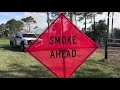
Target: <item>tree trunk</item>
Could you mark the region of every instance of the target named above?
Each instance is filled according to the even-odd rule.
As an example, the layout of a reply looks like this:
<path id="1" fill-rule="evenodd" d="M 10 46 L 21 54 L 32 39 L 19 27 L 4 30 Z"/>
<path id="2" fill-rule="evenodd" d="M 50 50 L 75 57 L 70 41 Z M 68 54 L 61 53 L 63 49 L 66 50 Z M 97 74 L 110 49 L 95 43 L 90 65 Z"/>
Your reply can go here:
<path id="1" fill-rule="evenodd" d="M 86 31 L 86 14 L 85 16 L 85 33 Z"/>
<path id="2" fill-rule="evenodd" d="M 47 18 L 48 28 L 49 26 L 49 12 L 47 12 Z"/>
<path id="3" fill-rule="evenodd" d="M 113 22 L 114 12 L 112 12 L 112 33 L 111 31 L 112 35 L 112 39 L 114 36 L 113 26 Z"/>
<path id="4" fill-rule="evenodd" d="M 96 30 L 95 25 L 95 14 L 93 18 L 94 20 L 94 37 L 93 35 L 94 38 L 95 43 L 97 40 Z"/>
<path id="5" fill-rule="evenodd" d="M 75 15 L 75 23 L 77 27 L 77 25 L 76 14 Z"/>
<path id="6" fill-rule="evenodd" d="M 72 23 L 72 12 L 70 12 L 70 19 Z"/>

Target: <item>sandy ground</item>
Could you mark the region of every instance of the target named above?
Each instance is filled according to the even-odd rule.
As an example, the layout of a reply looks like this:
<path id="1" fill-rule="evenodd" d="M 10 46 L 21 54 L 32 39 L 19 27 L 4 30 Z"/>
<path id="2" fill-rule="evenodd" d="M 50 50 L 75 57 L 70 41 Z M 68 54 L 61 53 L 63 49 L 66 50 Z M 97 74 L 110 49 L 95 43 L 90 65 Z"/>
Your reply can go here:
<path id="1" fill-rule="evenodd" d="M 120 47 L 108 47 L 108 56 L 110 60 L 120 60 Z"/>
<path id="2" fill-rule="evenodd" d="M 112 47 L 108 46 L 108 59 L 111 60 L 120 60 L 120 47 Z M 104 57 L 104 50 L 105 52 L 104 48 L 100 48 L 99 50 L 98 48 L 98 52 L 102 53 Z"/>

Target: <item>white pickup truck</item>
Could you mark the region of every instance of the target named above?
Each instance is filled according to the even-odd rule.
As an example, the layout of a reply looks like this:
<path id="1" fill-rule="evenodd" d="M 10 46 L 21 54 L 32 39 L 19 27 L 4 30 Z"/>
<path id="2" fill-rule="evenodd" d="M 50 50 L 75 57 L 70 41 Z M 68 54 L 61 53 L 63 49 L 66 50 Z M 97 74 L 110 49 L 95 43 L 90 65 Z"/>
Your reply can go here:
<path id="1" fill-rule="evenodd" d="M 30 46 L 30 43 L 37 39 L 37 36 L 33 33 L 25 33 L 19 32 L 17 33 L 16 33 L 15 37 L 11 38 L 10 43 L 10 44 L 13 48 L 16 47 L 20 47 L 21 51 L 25 51 L 24 50 L 29 44 Z"/>

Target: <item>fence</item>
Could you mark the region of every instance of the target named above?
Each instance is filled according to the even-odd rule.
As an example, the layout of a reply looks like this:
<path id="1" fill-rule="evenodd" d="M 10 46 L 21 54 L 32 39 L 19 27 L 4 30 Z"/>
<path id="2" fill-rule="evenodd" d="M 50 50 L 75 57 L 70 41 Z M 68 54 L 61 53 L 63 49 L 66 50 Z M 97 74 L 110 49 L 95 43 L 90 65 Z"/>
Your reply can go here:
<path id="1" fill-rule="evenodd" d="M 110 38 L 108 40 L 108 46 L 119 47 L 120 47 L 120 39 L 116 39 Z"/>
<path id="2" fill-rule="evenodd" d="M 112 60 L 120 60 L 120 39 L 116 39 L 110 38 L 108 40 L 108 58 Z"/>

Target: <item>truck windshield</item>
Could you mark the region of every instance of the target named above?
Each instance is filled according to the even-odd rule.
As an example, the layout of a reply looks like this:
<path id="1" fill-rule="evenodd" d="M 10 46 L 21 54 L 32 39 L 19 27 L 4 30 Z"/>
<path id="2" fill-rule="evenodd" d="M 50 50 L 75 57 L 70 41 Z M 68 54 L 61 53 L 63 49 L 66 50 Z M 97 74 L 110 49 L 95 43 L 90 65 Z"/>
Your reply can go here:
<path id="1" fill-rule="evenodd" d="M 34 38 L 38 38 L 33 34 L 23 34 L 23 37 Z"/>

